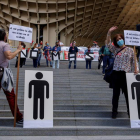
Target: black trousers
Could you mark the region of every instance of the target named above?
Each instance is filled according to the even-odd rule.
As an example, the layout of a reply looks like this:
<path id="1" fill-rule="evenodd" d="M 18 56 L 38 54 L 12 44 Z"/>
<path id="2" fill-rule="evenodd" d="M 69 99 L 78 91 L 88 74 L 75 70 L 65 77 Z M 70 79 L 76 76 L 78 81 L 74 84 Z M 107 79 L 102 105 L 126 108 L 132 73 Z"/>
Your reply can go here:
<path id="1" fill-rule="evenodd" d="M 118 108 L 118 105 L 120 93 L 121 89 L 124 94 L 126 102 L 127 107 L 127 111 L 129 114 L 129 108 L 128 95 L 127 84 L 126 79 L 126 75 L 125 71 L 113 71 L 113 75 L 112 78 L 113 76 L 112 80 L 113 90 L 112 107 L 112 112 L 117 112 Z"/>

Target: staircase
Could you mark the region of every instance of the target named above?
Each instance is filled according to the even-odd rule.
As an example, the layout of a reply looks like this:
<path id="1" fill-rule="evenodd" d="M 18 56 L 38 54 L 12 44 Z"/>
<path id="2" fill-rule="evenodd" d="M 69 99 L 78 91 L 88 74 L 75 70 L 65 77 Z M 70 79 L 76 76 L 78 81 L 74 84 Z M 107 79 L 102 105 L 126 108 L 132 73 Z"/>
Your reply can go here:
<path id="1" fill-rule="evenodd" d="M 119 109 L 119 113 L 117 119 L 111 119 L 111 112 L 112 104 L 111 106 L 112 94 L 112 89 L 108 89 L 108 84 L 103 80 L 103 76 L 101 74 L 101 70 L 97 70 L 97 63 L 95 62 L 92 63 L 92 69 L 85 70 L 85 62 L 77 62 L 77 70 L 71 69 L 67 69 L 69 63 L 63 60 L 60 64 L 60 69 L 55 69 L 54 72 L 54 127 L 46 129 L 24 129 L 20 127 L 13 128 L 13 123 L 14 121 L 5 96 L 2 90 L 0 92 L 0 136 L 140 136 L 140 129 L 130 129 L 130 121 L 126 112 L 126 108 L 125 101 L 123 95 L 120 96 Z M 36 69 L 32 68 L 32 61 L 27 59 L 26 66 L 20 69 L 19 84 L 18 105 L 20 110 L 23 112 L 24 104 L 24 82 L 25 70 L 33 70 L 52 71 L 52 68 L 47 68 L 45 62 L 46 61 L 42 60 L 41 67 Z M 15 60 L 11 60 L 11 67 L 14 74 L 15 82 L 16 80 L 16 74 L 17 70 L 14 67 Z"/>

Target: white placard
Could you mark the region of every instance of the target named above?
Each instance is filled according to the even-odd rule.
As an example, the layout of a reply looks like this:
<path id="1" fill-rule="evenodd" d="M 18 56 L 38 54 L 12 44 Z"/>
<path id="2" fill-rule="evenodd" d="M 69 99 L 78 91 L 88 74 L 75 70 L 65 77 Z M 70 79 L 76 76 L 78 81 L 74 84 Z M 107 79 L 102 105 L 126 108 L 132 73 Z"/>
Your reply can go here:
<path id="1" fill-rule="evenodd" d="M 89 59 L 92 58 L 87 55 L 86 56 L 86 59 Z"/>
<path id="2" fill-rule="evenodd" d="M 76 55 L 74 54 L 70 54 L 70 57 L 74 57 Z"/>
<path id="3" fill-rule="evenodd" d="M 9 31 L 9 38 L 8 39 L 10 40 L 14 40 L 19 41 L 32 43 L 32 37 L 33 29 L 31 28 L 22 26 L 10 24 Z"/>
<path id="4" fill-rule="evenodd" d="M 130 114 L 131 128 L 140 128 L 140 75 L 137 75 L 137 76 L 132 73 L 128 73 L 126 74 L 127 80 L 128 93 L 129 101 L 129 106 Z"/>
<path id="5" fill-rule="evenodd" d="M 25 80 L 24 99 L 24 122 L 23 127 L 26 128 L 48 128 L 53 127 L 53 72 L 47 71 L 38 71 L 26 70 L 25 73 Z"/>
<path id="6" fill-rule="evenodd" d="M 74 61 L 76 59 L 74 58 L 70 58 L 70 61 Z"/>
<path id="7" fill-rule="evenodd" d="M 21 53 L 21 58 L 26 58 L 27 56 L 27 50 L 22 50 Z"/>
<path id="8" fill-rule="evenodd" d="M 140 32 L 138 31 L 136 31 L 124 30 L 125 44 L 126 45 L 136 46 L 140 46 Z"/>
<path id="9" fill-rule="evenodd" d="M 53 55 L 53 59 L 56 60 L 58 60 L 58 55 L 54 56 L 56 55 Z"/>
<path id="10" fill-rule="evenodd" d="M 33 52 L 32 50 L 31 57 L 37 57 L 37 52 Z"/>

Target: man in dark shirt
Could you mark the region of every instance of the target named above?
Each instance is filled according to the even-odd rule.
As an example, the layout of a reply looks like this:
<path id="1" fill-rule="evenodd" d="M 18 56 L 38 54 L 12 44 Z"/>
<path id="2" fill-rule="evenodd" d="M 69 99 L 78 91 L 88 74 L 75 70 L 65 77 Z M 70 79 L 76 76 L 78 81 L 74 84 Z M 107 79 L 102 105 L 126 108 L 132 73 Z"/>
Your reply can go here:
<path id="1" fill-rule="evenodd" d="M 76 57 L 77 57 L 78 52 L 78 48 L 75 46 L 74 45 L 74 41 L 72 44 L 72 47 L 69 48 L 69 53 L 75 53 Z M 76 69 L 76 58 L 74 61 L 74 69 Z M 72 61 L 69 61 L 69 68 L 70 70 L 71 66 Z"/>

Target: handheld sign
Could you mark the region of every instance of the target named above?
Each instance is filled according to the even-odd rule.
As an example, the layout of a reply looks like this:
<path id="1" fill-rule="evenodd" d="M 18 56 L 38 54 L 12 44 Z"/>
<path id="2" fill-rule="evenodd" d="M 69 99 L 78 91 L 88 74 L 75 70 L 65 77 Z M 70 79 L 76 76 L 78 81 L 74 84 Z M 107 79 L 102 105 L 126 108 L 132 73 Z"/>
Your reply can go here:
<path id="1" fill-rule="evenodd" d="M 38 50 L 31 50 L 30 53 L 30 58 L 35 59 L 39 58 L 38 57 Z"/>
<path id="2" fill-rule="evenodd" d="M 93 60 L 94 58 L 94 54 L 89 52 L 87 52 L 85 58 L 87 60 Z"/>
<path id="3" fill-rule="evenodd" d="M 27 58 L 28 52 L 27 50 L 22 50 L 21 53 L 21 58 Z"/>
<path id="4" fill-rule="evenodd" d="M 52 60 L 60 60 L 60 53 L 58 52 L 52 52 Z"/>
<path id="5" fill-rule="evenodd" d="M 9 35 L 8 39 L 11 40 L 19 41 L 19 45 L 21 45 L 21 41 L 24 42 L 26 42 L 31 43 L 32 41 L 32 34 L 33 30 L 32 28 L 16 25 L 10 24 L 9 29 Z M 19 73 L 19 69 L 20 61 L 21 53 L 18 54 L 18 59 L 17 74 L 16 89 L 15 101 L 15 105 L 14 118 L 14 127 L 16 126 L 16 122 L 17 110 L 17 103 L 18 91 L 18 87 Z"/>
<path id="6" fill-rule="evenodd" d="M 26 70 L 25 73 L 25 82 L 24 101 L 24 122 L 23 127 L 26 128 L 48 128 L 53 127 L 53 72 L 43 71 L 38 71 Z"/>
<path id="7" fill-rule="evenodd" d="M 69 53 L 68 55 L 69 61 L 75 61 L 76 59 L 76 53 Z"/>
<path id="8" fill-rule="evenodd" d="M 125 41 L 125 45 L 136 46 L 140 46 L 140 32 L 138 31 L 136 31 L 124 30 Z"/>
<path id="9" fill-rule="evenodd" d="M 12 40 L 13 40 L 25 42 L 31 43 L 32 41 L 32 35 L 33 29 L 31 28 L 22 26 L 10 24 L 9 31 L 9 38 L 7 39 Z"/>

